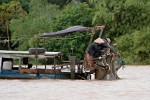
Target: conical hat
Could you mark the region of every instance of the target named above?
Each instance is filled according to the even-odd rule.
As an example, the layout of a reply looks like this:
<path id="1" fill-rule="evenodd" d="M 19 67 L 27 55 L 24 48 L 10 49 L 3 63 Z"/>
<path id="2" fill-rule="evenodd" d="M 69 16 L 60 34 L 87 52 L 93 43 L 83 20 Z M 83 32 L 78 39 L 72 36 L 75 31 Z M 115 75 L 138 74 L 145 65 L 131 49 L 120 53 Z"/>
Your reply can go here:
<path id="1" fill-rule="evenodd" d="M 100 44 L 105 42 L 104 41 L 104 40 L 100 38 L 98 38 L 93 42 L 98 43 Z"/>

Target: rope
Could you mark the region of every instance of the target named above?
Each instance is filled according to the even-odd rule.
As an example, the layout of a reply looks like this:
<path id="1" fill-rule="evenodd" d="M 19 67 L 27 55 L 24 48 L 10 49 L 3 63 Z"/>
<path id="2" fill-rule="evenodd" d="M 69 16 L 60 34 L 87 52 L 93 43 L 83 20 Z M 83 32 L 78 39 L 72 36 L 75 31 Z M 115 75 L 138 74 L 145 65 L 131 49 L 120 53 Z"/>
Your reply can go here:
<path id="1" fill-rule="evenodd" d="M 87 79 L 79 75 L 76 75 L 79 77 L 84 80 L 85 80 Z"/>

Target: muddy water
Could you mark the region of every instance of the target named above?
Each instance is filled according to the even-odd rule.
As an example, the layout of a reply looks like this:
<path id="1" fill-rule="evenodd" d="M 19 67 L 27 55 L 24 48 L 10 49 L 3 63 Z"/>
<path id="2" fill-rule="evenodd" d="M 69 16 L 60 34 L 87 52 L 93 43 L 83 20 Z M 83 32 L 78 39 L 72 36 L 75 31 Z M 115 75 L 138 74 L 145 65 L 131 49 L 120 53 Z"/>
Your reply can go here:
<path id="1" fill-rule="evenodd" d="M 150 100 L 150 66 L 136 66 L 129 67 L 131 66 L 126 66 L 125 70 L 120 69 L 118 73 L 121 79 L 120 80 L 108 81 L 85 80 L 54 80 L 50 79 L 30 80 L 0 80 L 0 100 Z"/>

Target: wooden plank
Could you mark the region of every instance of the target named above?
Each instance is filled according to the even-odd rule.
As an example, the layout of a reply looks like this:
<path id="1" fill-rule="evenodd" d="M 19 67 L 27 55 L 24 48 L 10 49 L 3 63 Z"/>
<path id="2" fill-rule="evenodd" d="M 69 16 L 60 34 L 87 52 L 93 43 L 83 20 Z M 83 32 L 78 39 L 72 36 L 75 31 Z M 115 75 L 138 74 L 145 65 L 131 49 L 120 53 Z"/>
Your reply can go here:
<path id="1" fill-rule="evenodd" d="M 60 74 L 61 73 L 60 69 L 31 69 L 23 68 L 19 68 L 19 72 L 22 74 Z"/>

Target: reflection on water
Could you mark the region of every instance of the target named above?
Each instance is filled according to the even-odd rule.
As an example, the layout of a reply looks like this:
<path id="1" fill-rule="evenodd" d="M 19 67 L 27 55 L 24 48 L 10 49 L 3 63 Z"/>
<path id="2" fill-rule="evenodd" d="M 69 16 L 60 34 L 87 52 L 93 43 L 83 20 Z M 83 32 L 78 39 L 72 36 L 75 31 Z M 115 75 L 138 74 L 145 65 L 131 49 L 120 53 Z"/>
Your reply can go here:
<path id="1" fill-rule="evenodd" d="M 101 81 L 93 80 L 67 80 L 49 79 L 29 80 L 0 80 L 0 99 L 3 100 L 134 100 L 150 100 L 150 77 L 149 79 L 150 73 L 150 66 L 138 67 L 131 67 L 127 66 L 124 70 L 121 69 L 118 73 L 121 79 L 119 80 L 109 81 L 105 81 L 99 80 Z"/>

